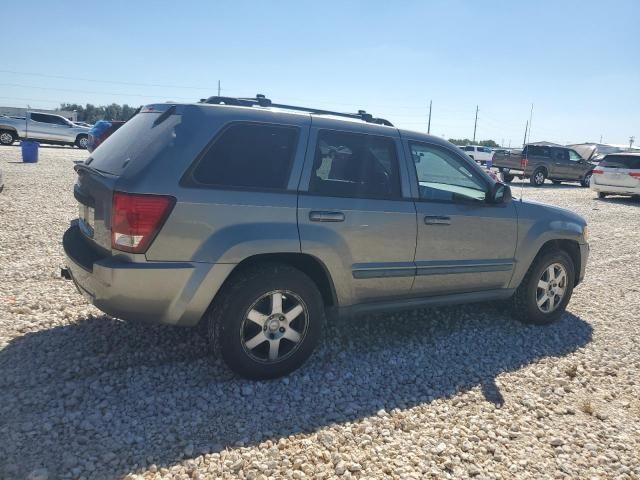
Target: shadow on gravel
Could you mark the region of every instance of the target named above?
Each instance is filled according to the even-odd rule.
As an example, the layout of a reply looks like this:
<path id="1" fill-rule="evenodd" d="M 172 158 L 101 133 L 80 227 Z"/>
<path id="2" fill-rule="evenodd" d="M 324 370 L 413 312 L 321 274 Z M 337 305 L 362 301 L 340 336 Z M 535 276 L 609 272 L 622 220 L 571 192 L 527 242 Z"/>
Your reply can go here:
<path id="1" fill-rule="evenodd" d="M 384 409 L 409 408 L 480 386 L 487 400 L 499 406 L 505 402 L 496 383 L 496 376 L 548 357 L 564 356 L 590 343 L 593 328 L 586 322 L 568 312 L 556 325 L 545 327 L 523 326 L 491 306 L 475 305 L 360 318 L 328 324 L 322 347 L 301 370 L 287 378 L 266 382 L 249 382 L 234 377 L 220 362 L 210 359 L 207 346 L 196 331 L 118 321 L 107 317 L 79 319 L 73 324 L 27 334 L 11 341 L 0 353 L 0 478 L 22 478 L 34 469 L 44 467 L 51 477 L 117 478 L 146 468 L 150 464 L 169 467 L 182 460 L 203 453 L 313 431 L 333 423 L 353 422 Z"/>
<path id="2" fill-rule="evenodd" d="M 603 199 L 593 199 L 597 202 L 596 205 L 601 202 L 607 204 L 616 204 L 633 206 L 637 207 L 640 206 L 640 197 L 627 197 L 619 196 L 617 197 L 606 197 Z"/>

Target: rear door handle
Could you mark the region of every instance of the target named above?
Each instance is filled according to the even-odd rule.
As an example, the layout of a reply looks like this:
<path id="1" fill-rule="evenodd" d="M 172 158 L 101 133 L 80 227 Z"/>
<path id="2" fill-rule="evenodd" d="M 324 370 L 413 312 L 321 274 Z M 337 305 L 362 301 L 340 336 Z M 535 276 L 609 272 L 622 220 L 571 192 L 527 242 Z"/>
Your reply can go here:
<path id="1" fill-rule="evenodd" d="M 342 222 L 345 220 L 345 216 L 343 212 L 335 211 L 311 211 L 309 214 L 310 221 L 319 222 Z"/>
<path id="2" fill-rule="evenodd" d="M 424 223 L 427 225 L 450 225 L 451 221 L 450 217 L 446 216 L 425 216 L 424 219 Z"/>

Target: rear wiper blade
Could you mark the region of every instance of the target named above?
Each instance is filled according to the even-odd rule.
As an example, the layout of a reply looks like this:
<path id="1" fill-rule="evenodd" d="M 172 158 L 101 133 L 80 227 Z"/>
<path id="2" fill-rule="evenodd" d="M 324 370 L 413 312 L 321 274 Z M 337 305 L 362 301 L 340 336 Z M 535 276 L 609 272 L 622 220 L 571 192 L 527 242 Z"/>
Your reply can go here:
<path id="1" fill-rule="evenodd" d="M 176 109 L 176 105 L 172 105 L 170 108 L 165 111 L 154 121 L 152 126 L 154 127 L 158 125 L 164 121 L 168 118 L 174 113 Z"/>
<path id="2" fill-rule="evenodd" d="M 79 173 L 81 172 L 79 171 L 85 171 L 96 174 L 97 175 L 103 177 L 107 177 L 104 173 L 99 170 L 87 165 L 88 164 L 80 163 L 82 164 L 77 164 L 74 166 L 74 170 Z"/>

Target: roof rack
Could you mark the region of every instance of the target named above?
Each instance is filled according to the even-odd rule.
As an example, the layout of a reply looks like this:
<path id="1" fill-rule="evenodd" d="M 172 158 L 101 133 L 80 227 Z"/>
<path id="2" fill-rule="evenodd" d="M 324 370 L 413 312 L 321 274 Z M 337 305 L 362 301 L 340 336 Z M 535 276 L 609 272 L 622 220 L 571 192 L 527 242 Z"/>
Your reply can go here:
<path id="1" fill-rule="evenodd" d="M 257 94 L 255 98 L 242 98 L 218 96 L 212 96 L 205 99 L 201 99 L 199 103 L 216 104 L 220 104 L 251 107 L 255 106 L 266 107 L 273 107 L 322 115 L 329 115 L 363 120 L 368 123 L 372 123 L 381 125 L 392 126 L 394 125 L 386 119 L 374 117 L 370 114 L 363 110 L 360 110 L 356 113 L 344 113 L 307 107 L 278 104 L 274 103 L 263 94 Z"/>

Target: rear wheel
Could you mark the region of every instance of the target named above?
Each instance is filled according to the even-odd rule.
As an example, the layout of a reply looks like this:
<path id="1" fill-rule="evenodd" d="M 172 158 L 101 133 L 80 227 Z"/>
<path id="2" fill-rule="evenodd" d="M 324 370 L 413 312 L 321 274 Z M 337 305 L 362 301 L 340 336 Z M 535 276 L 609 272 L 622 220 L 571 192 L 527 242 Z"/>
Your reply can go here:
<path id="1" fill-rule="evenodd" d="M 543 185 L 545 181 L 547 176 L 547 171 L 543 168 L 537 168 L 533 173 L 530 179 L 530 183 L 536 187 L 541 186 Z"/>
<path id="2" fill-rule="evenodd" d="M 322 297 L 315 283 L 304 273 L 288 265 L 264 264 L 247 270 L 236 275 L 221 293 L 208 317 L 208 332 L 215 349 L 232 371 L 244 377 L 254 379 L 265 379 L 283 376 L 300 367 L 312 353 L 320 338 L 325 315 Z"/>
<path id="3" fill-rule="evenodd" d="M 514 177 L 514 175 L 508 173 L 502 172 L 501 173 L 501 177 L 503 182 L 506 183 L 510 183 L 513 181 Z"/>
<path id="4" fill-rule="evenodd" d="M 552 323 L 560 318 L 570 300 L 573 291 L 575 275 L 575 268 L 570 256 L 562 250 L 555 250 L 540 254 L 528 271 L 512 299 L 513 312 L 516 319 L 525 323 L 543 325 Z"/>
<path id="5" fill-rule="evenodd" d="M 16 138 L 17 138 L 15 133 L 10 131 L 4 130 L 0 132 L 0 144 L 5 145 L 11 145 L 15 142 Z"/>
<path id="6" fill-rule="evenodd" d="M 88 136 L 84 135 L 79 135 L 76 140 L 75 144 L 78 148 L 83 149 L 87 149 L 88 143 Z"/>
<path id="7" fill-rule="evenodd" d="M 590 182 L 592 174 L 590 172 L 586 174 L 581 181 L 581 186 L 586 188 L 590 186 Z"/>

